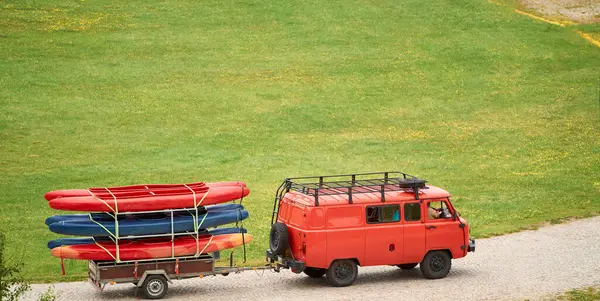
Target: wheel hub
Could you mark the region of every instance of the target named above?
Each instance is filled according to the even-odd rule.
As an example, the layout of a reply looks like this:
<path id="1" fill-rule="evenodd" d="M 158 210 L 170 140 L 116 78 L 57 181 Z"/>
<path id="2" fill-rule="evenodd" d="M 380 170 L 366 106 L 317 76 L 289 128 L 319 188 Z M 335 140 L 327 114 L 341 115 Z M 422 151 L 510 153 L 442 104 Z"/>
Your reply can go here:
<path id="1" fill-rule="evenodd" d="M 163 285 L 160 281 L 156 280 L 152 280 L 147 286 L 147 289 L 150 294 L 155 296 L 160 294 L 161 293 L 163 289 Z"/>
<path id="2" fill-rule="evenodd" d="M 445 266 L 443 259 L 442 260 L 441 256 L 436 256 L 431 259 L 431 261 L 430 266 L 432 271 L 437 272 L 439 272 L 443 270 Z"/>
<path id="3" fill-rule="evenodd" d="M 274 247 L 276 248 L 280 245 L 279 244 L 280 239 L 278 231 L 273 231 L 273 232 L 271 236 L 271 242 L 272 242 Z"/>
<path id="4" fill-rule="evenodd" d="M 350 267 L 347 265 L 341 265 L 337 267 L 335 272 L 338 279 L 344 279 L 348 277 L 350 273 Z"/>

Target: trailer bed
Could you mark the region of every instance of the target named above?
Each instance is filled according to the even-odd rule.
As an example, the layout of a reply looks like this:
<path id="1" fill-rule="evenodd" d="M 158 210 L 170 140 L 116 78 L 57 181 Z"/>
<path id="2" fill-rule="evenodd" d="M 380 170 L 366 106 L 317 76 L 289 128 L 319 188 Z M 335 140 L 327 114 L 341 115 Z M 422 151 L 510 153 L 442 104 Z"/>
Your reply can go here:
<path id="1" fill-rule="evenodd" d="M 138 262 L 117 263 L 113 261 L 104 262 L 100 261 L 88 261 L 88 277 L 96 286 L 101 287 L 102 284 L 111 283 L 132 283 L 137 284 L 142 278 L 144 274 L 152 273 L 158 271 L 164 272 L 168 277 L 167 279 L 180 279 L 193 277 L 197 277 L 201 274 L 206 273 L 212 273 L 214 270 L 214 258 L 208 255 L 196 258 L 168 259 Z"/>
<path id="2" fill-rule="evenodd" d="M 150 299 L 161 299 L 167 292 L 168 288 L 168 284 L 175 280 L 198 277 L 222 275 L 226 276 L 230 273 L 239 273 L 246 270 L 279 269 L 269 264 L 264 266 L 254 267 L 237 267 L 233 266 L 225 267 L 215 267 L 215 258 L 211 255 L 205 254 L 198 257 L 189 258 L 191 257 L 169 258 L 134 262 L 98 261 L 88 261 L 88 277 L 91 283 L 100 290 L 103 290 L 106 284 L 127 283 L 132 283 L 142 290 L 145 296 Z"/>

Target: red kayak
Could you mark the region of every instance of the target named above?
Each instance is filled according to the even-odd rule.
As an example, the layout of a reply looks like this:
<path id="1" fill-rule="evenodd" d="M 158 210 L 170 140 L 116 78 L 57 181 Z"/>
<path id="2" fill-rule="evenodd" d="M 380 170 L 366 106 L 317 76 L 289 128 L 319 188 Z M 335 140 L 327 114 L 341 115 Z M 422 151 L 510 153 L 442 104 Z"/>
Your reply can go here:
<path id="1" fill-rule="evenodd" d="M 217 182 L 213 183 L 197 182 L 184 184 L 153 184 L 110 187 L 104 188 L 75 189 L 67 190 L 57 190 L 46 193 L 44 197 L 47 201 L 60 197 L 70 197 L 89 196 L 93 194 L 100 196 L 112 196 L 111 193 L 117 197 L 124 196 L 147 196 L 157 194 L 165 195 L 165 194 L 189 191 L 191 187 L 192 189 L 201 188 L 207 186 L 211 187 L 230 186 L 246 186 L 245 182 Z"/>
<path id="2" fill-rule="evenodd" d="M 124 241 L 119 243 L 119 250 L 120 260 L 136 260 L 162 258 L 168 258 L 173 256 L 172 251 L 174 250 L 174 256 L 191 256 L 198 252 L 207 253 L 233 248 L 252 241 L 252 235 L 246 233 L 242 239 L 242 234 L 224 234 L 213 236 L 207 236 L 201 237 L 197 240 L 191 237 L 182 237 L 174 239 L 174 248 L 172 246 L 170 238 L 164 239 L 154 239 L 142 241 Z M 101 247 L 96 244 L 73 245 L 56 247 L 52 249 L 51 254 L 56 257 L 69 259 L 92 260 L 115 260 L 116 256 L 116 245 L 112 242 L 100 242 Z"/>
<path id="3" fill-rule="evenodd" d="M 165 194 L 145 194 L 137 196 L 116 196 L 100 194 L 101 195 L 94 195 L 66 197 L 55 198 L 49 201 L 49 206 L 54 209 L 60 210 L 94 212 L 132 212 L 187 208 L 192 208 L 196 206 L 203 206 L 227 202 L 239 199 L 249 194 L 249 189 L 245 186 L 206 186 L 193 187 L 194 193 L 188 189 L 180 192 Z"/>

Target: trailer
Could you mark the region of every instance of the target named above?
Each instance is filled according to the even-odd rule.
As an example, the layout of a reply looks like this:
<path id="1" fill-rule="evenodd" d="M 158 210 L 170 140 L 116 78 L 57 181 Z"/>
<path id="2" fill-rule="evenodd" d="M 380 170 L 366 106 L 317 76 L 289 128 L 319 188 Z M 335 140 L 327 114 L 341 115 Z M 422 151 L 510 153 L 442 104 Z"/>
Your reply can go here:
<path id="1" fill-rule="evenodd" d="M 195 238 L 198 244 L 198 239 L 201 234 L 199 230 L 204 222 L 200 215 L 207 212 L 204 208 L 198 206 L 191 208 L 185 208 L 147 211 L 139 211 L 134 213 L 117 211 L 107 214 L 114 219 L 114 233 L 106 229 L 110 238 L 116 247 L 114 254 L 102 247 L 114 259 L 104 261 L 88 260 L 88 280 L 102 292 L 107 284 L 132 283 L 137 287 L 136 296 L 141 288 L 144 296 L 149 299 L 161 299 L 167 294 L 169 284 L 176 280 L 199 277 L 222 275 L 226 276 L 232 273 L 238 273 L 248 270 L 258 270 L 273 269 L 272 265 L 253 267 L 239 267 L 233 266 L 233 250 L 229 255 L 229 266 L 223 267 L 217 267 L 215 262 L 220 259 L 220 251 L 205 253 L 203 249 L 197 246 L 196 254 L 185 256 L 176 256 L 174 241 L 177 237 L 190 237 Z M 119 246 L 121 240 L 135 240 L 149 238 L 171 238 L 171 256 L 151 259 L 127 260 L 122 260 Z M 170 221 L 170 233 L 146 235 L 120 235 L 119 217 L 133 214 L 164 214 Z M 194 232 L 175 232 L 174 217 L 180 213 L 190 214 L 194 221 L 199 221 L 194 226 Z M 244 264 L 246 261 L 246 251 L 245 244 L 243 244 L 243 252 Z M 65 275 L 64 262 L 61 258 L 62 274 Z M 239 227 L 243 230 L 243 222 L 239 221 Z M 245 231 L 240 231 L 243 239 Z M 91 213 L 89 219 L 94 221 Z M 199 205 L 202 201 L 194 203 Z M 238 228 L 238 222 L 234 227 Z"/>
<path id="2" fill-rule="evenodd" d="M 140 289 L 146 298 L 151 299 L 159 299 L 164 297 L 168 291 L 168 285 L 174 280 L 178 280 L 198 277 L 215 276 L 219 275 L 226 276 L 232 273 L 239 273 L 248 270 L 255 270 L 276 269 L 272 265 L 268 265 L 255 267 L 236 267 L 231 265 L 227 267 L 219 267 L 215 266 L 215 262 L 219 255 L 204 254 L 198 257 L 187 257 L 160 259 L 134 262 L 98 261 L 88 261 L 88 277 L 90 282 L 101 291 L 104 289 L 107 284 L 128 283 L 134 284 L 137 287 L 136 296 Z"/>

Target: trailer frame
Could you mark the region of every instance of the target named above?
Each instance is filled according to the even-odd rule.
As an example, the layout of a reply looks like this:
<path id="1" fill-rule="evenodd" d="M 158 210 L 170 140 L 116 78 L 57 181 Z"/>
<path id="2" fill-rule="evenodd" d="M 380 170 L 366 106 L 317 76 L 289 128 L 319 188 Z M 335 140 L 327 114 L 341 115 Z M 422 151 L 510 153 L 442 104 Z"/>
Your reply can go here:
<path id="1" fill-rule="evenodd" d="M 138 295 L 140 288 L 147 299 L 161 299 L 168 291 L 168 284 L 176 280 L 187 279 L 196 277 L 201 278 L 220 275 L 227 276 L 231 273 L 239 273 L 249 270 L 279 270 L 270 263 L 264 266 L 246 267 L 241 267 L 231 266 L 219 267 L 214 264 L 219 255 L 203 254 L 201 256 L 192 258 L 188 257 L 165 258 L 153 260 L 146 260 L 138 262 L 94 261 L 88 261 L 88 279 L 92 285 L 102 292 L 107 284 L 132 283 L 137 287 L 136 295 Z"/>

